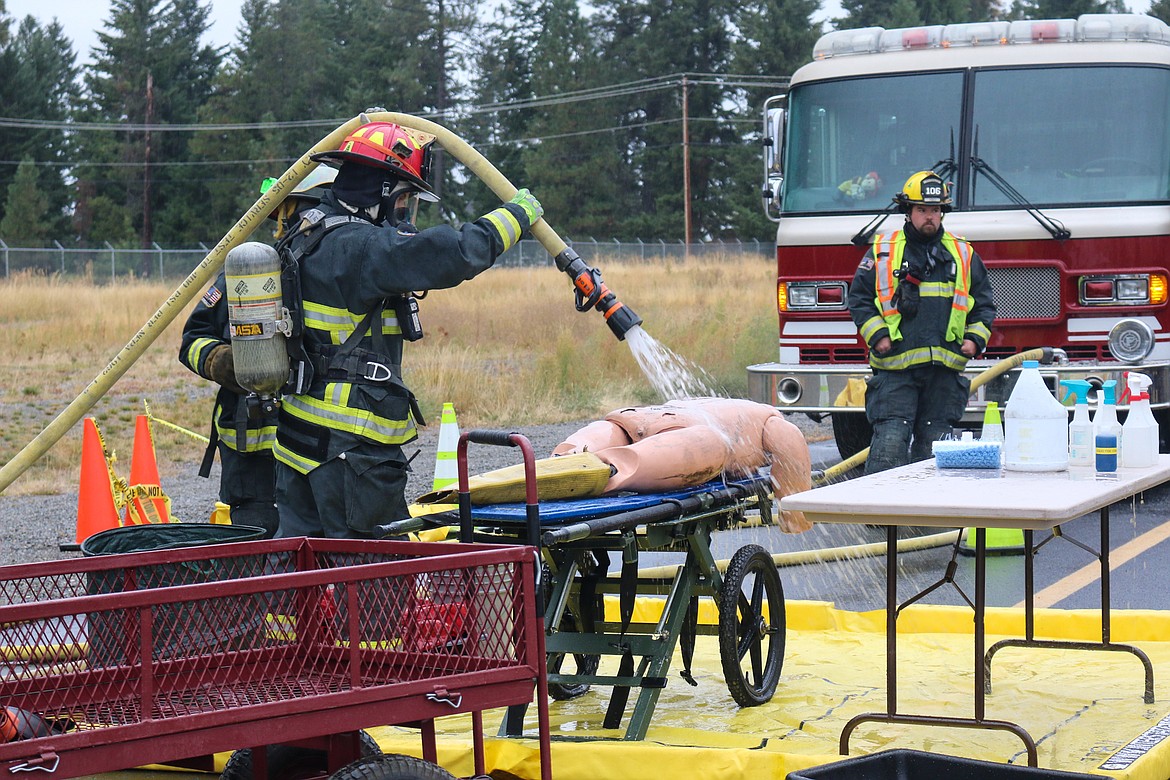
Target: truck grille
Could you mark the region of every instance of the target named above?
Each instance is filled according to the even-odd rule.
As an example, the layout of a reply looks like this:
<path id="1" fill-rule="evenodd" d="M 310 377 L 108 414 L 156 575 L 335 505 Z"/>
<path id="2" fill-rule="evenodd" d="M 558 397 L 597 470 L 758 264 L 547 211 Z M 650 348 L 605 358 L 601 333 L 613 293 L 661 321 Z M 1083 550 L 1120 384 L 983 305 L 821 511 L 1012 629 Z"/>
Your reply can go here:
<path id="1" fill-rule="evenodd" d="M 997 307 L 997 318 L 1015 318 L 1030 319 L 1059 317 L 1062 311 L 1060 270 L 1055 267 L 994 267 L 987 270 L 993 290 L 993 298 Z"/>

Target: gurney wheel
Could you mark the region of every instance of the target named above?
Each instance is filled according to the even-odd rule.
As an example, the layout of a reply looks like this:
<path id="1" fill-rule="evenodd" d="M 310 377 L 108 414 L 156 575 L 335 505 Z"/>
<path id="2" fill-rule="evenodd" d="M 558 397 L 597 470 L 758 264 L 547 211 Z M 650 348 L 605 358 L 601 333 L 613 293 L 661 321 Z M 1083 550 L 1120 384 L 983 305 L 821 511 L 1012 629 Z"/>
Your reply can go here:
<path id="1" fill-rule="evenodd" d="M 755 706 L 768 702 L 775 691 L 780 677 L 786 638 L 786 621 L 783 591 L 779 573 L 769 553 L 759 545 L 748 545 L 739 549 L 733 556 L 723 577 L 722 587 L 718 595 L 719 613 L 719 646 L 723 672 L 731 695 L 741 707 Z"/>
<path id="2" fill-rule="evenodd" d="M 595 675 L 599 667 L 600 656 L 580 653 L 567 654 L 563 653 L 547 653 L 547 669 L 549 673 L 560 673 L 567 656 L 571 658 L 576 666 L 572 674 L 583 675 Z M 548 682 L 548 693 L 551 698 L 558 701 L 565 701 L 579 697 L 587 693 L 591 687 L 589 683 L 577 683 L 573 684 Z M 559 628 L 560 632 L 579 633 L 581 630 L 577 616 L 566 610 L 561 619 Z M 546 585 L 545 599 L 549 598 L 547 583 L 551 582 L 551 573 L 546 565 L 542 580 Z"/>

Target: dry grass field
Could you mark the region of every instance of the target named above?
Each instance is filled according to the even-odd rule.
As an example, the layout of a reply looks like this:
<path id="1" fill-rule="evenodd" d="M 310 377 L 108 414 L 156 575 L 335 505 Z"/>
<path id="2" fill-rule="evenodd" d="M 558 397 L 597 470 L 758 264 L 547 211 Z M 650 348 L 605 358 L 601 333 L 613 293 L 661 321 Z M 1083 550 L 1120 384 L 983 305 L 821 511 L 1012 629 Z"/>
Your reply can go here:
<path id="1" fill-rule="evenodd" d="M 626 346 L 614 338 L 598 312 L 575 312 L 571 284 L 551 263 L 545 268 L 495 269 L 453 290 L 434 291 L 420 303 L 425 339 L 407 346 L 403 372 L 429 420 L 437 420 L 443 401 L 455 404 L 461 427 L 511 427 L 594 418 L 619 405 L 661 401 Z M 0 352 L 0 463 L 10 461 L 94 379 L 178 285 L 140 282 L 98 286 L 83 280 L 20 276 L 0 282 L 0 319 L 5 345 Z M 643 319 L 649 336 L 710 376 L 720 394 L 741 397 L 746 391 L 745 365 L 776 358 L 775 267 L 771 260 L 734 258 L 654 265 L 614 262 L 602 268 L 607 285 Z M 176 362 L 185 310 L 90 412 L 119 460 L 119 472 L 128 472 L 136 417 L 148 402 L 153 416 L 206 436 L 214 387 Z M 5 491 L 8 495 L 76 490 L 82 431 L 79 423 Z M 198 463 L 203 444 L 171 428 L 157 424 L 153 432 L 162 475 L 174 463 Z"/>

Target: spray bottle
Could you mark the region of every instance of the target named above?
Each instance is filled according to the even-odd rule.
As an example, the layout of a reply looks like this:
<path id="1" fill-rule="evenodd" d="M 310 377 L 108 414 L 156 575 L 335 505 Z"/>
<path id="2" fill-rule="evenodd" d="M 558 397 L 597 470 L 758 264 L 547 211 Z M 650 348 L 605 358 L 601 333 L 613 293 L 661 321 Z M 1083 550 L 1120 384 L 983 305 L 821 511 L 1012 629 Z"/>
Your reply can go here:
<path id="1" fill-rule="evenodd" d="M 1150 409 L 1148 389 L 1152 383 L 1150 377 L 1140 372 L 1128 372 L 1127 380 L 1130 400 L 1128 417 L 1122 428 L 1122 442 L 1120 456 L 1121 466 L 1125 468 L 1146 468 L 1156 464 L 1158 455 L 1159 433 L 1158 425 Z"/>
<path id="2" fill-rule="evenodd" d="M 1094 416 L 1095 466 L 1098 473 L 1116 473 L 1119 447 L 1122 436 L 1122 430 L 1116 415 L 1115 400 L 1116 380 L 1108 380 L 1102 385 L 1098 410 Z"/>
<path id="3" fill-rule="evenodd" d="M 1088 395 L 1091 385 L 1087 380 L 1062 380 L 1060 384 L 1069 390 L 1068 396 L 1074 396 L 1075 409 L 1073 417 L 1068 427 L 1069 451 L 1070 466 L 1093 466 L 1095 459 L 1094 428 L 1088 412 Z M 1067 395 L 1064 402 L 1068 401 Z"/>

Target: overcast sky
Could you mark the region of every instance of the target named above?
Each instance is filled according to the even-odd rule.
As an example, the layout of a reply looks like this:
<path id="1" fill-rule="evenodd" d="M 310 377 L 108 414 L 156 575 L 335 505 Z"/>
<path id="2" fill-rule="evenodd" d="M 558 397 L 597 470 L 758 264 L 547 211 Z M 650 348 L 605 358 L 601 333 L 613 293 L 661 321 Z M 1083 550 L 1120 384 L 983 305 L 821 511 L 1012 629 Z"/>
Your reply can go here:
<path id="1" fill-rule="evenodd" d="M 103 29 L 110 16 L 110 0 L 57 0 L 53 3 L 42 0 L 5 0 L 8 13 L 19 23 L 25 16 L 32 15 L 46 26 L 55 16 L 63 27 L 65 35 L 71 40 L 80 64 L 91 61 L 90 50 L 97 45 L 97 30 Z M 211 24 L 204 42 L 213 45 L 221 46 L 233 43 L 240 20 L 241 0 L 212 0 L 210 19 Z"/>
<path id="2" fill-rule="evenodd" d="M 103 27 L 109 16 L 110 10 L 109 0 L 57 0 L 53 3 L 42 0 L 6 0 L 8 14 L 19 20 L 30 14 L 46 25 L 55 16 L 62 24 L 65 34 L 73 43 L 80 64 L 91 61 L 90 51 L 97 43 L 97 30 Z M 234 42 L 239 24 L 241 0 L 211 0 L 211 25 L 205 43 L 221 46 Z M 839 0 L 828 0 L 814 18 L 820 20 L 842 15 Z M 1151 0 L 1128 0 L 1127 5 L 1133 12 L 1146 12 Z"/>

